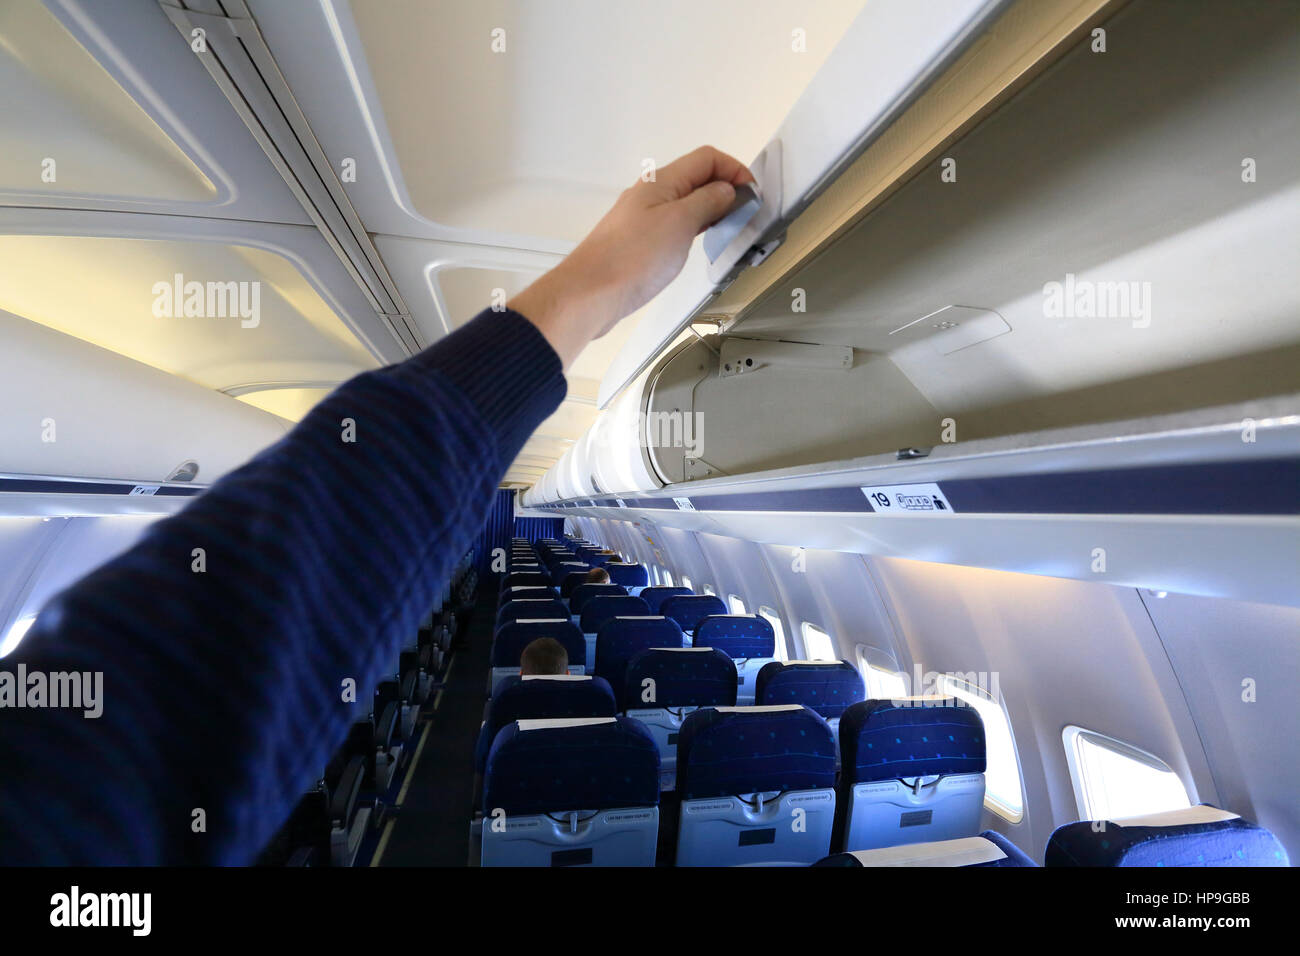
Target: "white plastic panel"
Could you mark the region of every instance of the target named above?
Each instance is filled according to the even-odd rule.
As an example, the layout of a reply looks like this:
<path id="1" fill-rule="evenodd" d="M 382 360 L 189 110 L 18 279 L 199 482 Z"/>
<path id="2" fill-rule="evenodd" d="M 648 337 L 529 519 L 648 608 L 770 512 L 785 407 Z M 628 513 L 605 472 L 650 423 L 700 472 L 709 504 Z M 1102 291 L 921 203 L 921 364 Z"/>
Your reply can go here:
<path id="1" fill-rule="evenodd" d="M 0 87 L 9 92 L 0 108 L 0 137 L 6 144 L 0 156 L 0 198 L 9 204 L 201 214 L 220 218 L 307 223 L 307 215 L 157 3 L 124 0 L 9 0 L 0 6 Z"/>
<path id="2" fill-rule="evenodd" d="M 341 321 L 295 264 L 279 254 L 250 246 L 193 241 L 149 241 L 92 237 L 0 235 L 0 308 L 146 364 L 216 389 L 261 382 L 337 382 L 377 364 L 350 328 Z"/>
<path id="3" fill-rule="evenodd" d="M 835 0 L 809 5 L 770 0 L 672 0 L 648 6 L 572 0 L 554 9 L 521 0 L 450 4 L 353 0 L 350 9 L 412 204 L 426 219 L 449 226 L 577 241 L 642 170 L 643 157 L 664 163 L 708 141 L 748 159 L 761 148 L 779 119 L 792 106 L 863 5 L 862 0 Z M 439 38 L 437 56 L 428 49 L 429 37 Z M 494 29 L 503 31 L 494 50 Z M 334 19 L 349 27 L 340 10 Z"/>
<path id="4" fill-rule="evenodd" d="M 35 323 L 0 311 L 0 409 L 0 473 L 120 479 L 136 482 L 156 482 L 167 478 L 179 464 L 190 459 L 199 462 L 198 483 L 209 483 L 284 435 L 289 426 L 284 420 L 219 393 Z"/>

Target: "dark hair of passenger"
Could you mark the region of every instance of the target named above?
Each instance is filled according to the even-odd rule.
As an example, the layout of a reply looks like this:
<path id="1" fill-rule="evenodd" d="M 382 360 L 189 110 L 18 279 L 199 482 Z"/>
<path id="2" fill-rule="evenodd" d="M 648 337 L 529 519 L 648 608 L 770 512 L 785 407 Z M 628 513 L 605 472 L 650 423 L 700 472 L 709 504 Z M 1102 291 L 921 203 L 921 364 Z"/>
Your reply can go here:
<path id="1" fill-rule="evenodd" d="M 608 572 L 602 567 L 596 567 L 589 570 L 586 575 L 586 582 L 590 584 L 606 584 L 610 583 L 610 578 Z"/>
<path id="2" fill-rule="evenodd" d="M 568 669 L 568 655 L 563 645 L 553 638 L 545 637 L 530 642 L 524 649 L 521 655 L 521 675 L 565 675 Z"/>

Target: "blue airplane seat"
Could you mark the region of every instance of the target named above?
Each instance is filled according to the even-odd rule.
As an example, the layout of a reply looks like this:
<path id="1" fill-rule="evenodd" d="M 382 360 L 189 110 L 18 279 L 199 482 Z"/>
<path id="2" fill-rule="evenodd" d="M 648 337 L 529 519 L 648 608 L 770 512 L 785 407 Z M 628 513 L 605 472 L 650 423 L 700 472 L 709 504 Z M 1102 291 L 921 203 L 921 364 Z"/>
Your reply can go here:
<path id="1" fill-rule="evenodd" d="M 779 707 L 713 707 L 696 710 L 685 719 L 678 741 L 677 788 L 681 801 L 676 860 L 678 866 L 720 866 L 762 863 L 812 863 L 829 854 L 834 822 L 835 746 L 826 720 L 804 706 Z"/>
<path id="2" fill-rule="evenodd" d="M 484 776 L 481 864 L 485 866 L 654 866 L 657 846 L 659 814 L 659 756 L 650 734 L 635 720 L 614 717 L 585 719 L 521 720 L 500 729 L 491 747 Z"/>

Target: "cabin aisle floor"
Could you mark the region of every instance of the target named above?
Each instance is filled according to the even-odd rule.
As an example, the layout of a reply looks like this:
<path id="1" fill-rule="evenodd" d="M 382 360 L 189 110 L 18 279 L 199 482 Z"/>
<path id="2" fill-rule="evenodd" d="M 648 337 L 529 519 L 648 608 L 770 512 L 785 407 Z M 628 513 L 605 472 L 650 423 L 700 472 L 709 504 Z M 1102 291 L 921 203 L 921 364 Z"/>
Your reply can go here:
<path id="1" fill-rule="evenodd" d="M 377 865 L 384 866 L 467 866 L 474 783 L 474 751 L 485 703 L 497 576 L 486 574 L 479 584 L 477 602 L 465 630 L 458 634 L 448 672 L 436 703 L 424 718 L 428 731 L 407 791 L 393 822 L 393 829 Z"/>

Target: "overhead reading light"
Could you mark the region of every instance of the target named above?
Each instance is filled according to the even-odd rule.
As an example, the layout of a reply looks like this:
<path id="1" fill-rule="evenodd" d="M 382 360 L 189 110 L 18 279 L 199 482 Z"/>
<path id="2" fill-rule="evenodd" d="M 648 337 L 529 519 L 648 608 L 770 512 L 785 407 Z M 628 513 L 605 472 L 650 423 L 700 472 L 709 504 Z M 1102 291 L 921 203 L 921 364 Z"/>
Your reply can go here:
<path id="1" fill-rule="evenodd" d="M 18 618 L 13 624 L 0 642 L 0 658 L 4 658 L 15 649 L 37 619 L 35 613 Z"/>
<path id="2" fill-rule="evenodd" d="M 166 480 L 170 482 L 188 482 L 193 481 L 199 472 L 199 466 L 197 462 L 189 459 L 178 466 Z"/>

